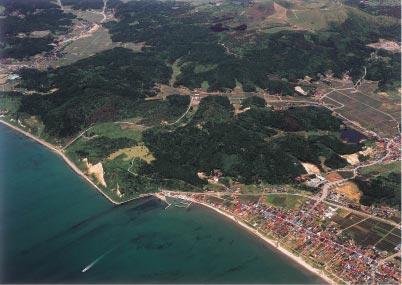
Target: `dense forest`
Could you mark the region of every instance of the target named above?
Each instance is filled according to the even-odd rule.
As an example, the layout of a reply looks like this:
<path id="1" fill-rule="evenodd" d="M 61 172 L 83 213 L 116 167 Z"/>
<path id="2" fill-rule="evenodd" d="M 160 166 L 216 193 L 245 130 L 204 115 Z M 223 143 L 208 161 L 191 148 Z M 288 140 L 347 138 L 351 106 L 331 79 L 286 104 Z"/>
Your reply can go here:
<path id="1" fill-rule="evenodd" d="M 141 133 L 141 140 L 125 137 L 106 137 L 89 131 L 87 135 L 94 137 L 85 143 L 79 143 L 68 149 L 70 154 L 80 159 L 87 158 L 92 164 L 103 162 L 106 177 L 113 185 L 120 184 L 120 191 L 140 191 L 141 186 L 150 191 L 159 185 L 187 190 L 205 185 L 207 181 L 200 179 L 197 173 L 202 172 L 208 175 L 219 169 L 223 176 L 245 183 L 289 183 L 305 172 L 300 162 L 312 162 L 324 171 L 323 167 L 335 168 L 344 167 L 348 163 L 339 155 L 357 152 L 361 149 L 360 145 L 343 143 L 336 135 L 341 127 L 341 121 L 322 108 L 310 107 L 294 108 L 282 111 L 272 111 L 257 97 L 250 97 L 243 102 L 248 110 L 236 115 L 227 97 L 223 96 L 210 96 L 202 99 L 197 110 L 185 125 L 167 127 L 155 125 Z M 123 148 L 130 148 L 139 144 L 144 145 L 155 159 L 148 163 L 138 158 L 128 161 L 122 155 L 112 160 L 106 159 L 111 153 Z M 190 101 L 189 96 L 171 95 L 164 101 L 155 101 L 151 104 L 164 104 L 167 108 L 175 110 L 170 113 L 177 118 L 187 107 Z M 129 167 L 142 178 L 126 173 Z M 158 110 L 163 110 L 163 105 L 158 105 Z M 134 110 L 139 111 L 138 106 L 133 106 Z"/>
<path id="2" fill-rule="evenodd" d="M 364 205 L 387 205 L 401 210 L 401 174 L 399 173 L 392 172 L 385 175 L 381 175 L 373 178 L 369 180 L 365 180 L 361 178 L 356 178 L 355 181 L 363 194 L 360 202 Z"/>
<path id="3" fill-rule="evenodd" d="M 73 9 L 81 10 L 98 9 L 102 9 L 103 5 L 103 0 L 62 0 L 63 5 L 68 6 L 69 6 Z"/>
<path id="4" fill-rule="evenodd" d="M 177 77 L 175 84 L 195 88 L 207 84 L 209 90 L 224 90 L 234 88 L 239 82 L 245 91 L 254 91 L 257 87 L 265 89 L 272 93 L 293 94 L 291 83 L 307 75 L 314 78 L 330 70 L 338 77 L 348 71 L 355 81 L 362 76 L 364 67 L 368 68 L 367 79 L 379 81 L 380 89 L 394 89 L 400 86 L 400 57 L 396 54 L 374 50 L 366 45 L 375 42 L 382 38 L 399 41 L 400 37 L 400 25 L 363 16 L 350 10 L 347 20 L 342 23 L 333 23 L 328 29 L 316 32 L 286 30 L 271 34 L 255 33 L 252 40 L 244 44 L 242 30 L 233 30 L 217 33 L 211 27 L 216 21 L 215 17 L 205 12 L 194 13 L 194 7 L 184 2 L 134 1 L 125 3 L 117 0 L 108 2 L 108 9 L 114 9 L 117 20 L 104 24 L 108 29 L 114 42 L 143 42 L 147 44 L 144 51 L 159 59 L 171 64 L 176 61 L 182 72 Z M 2 43 L 1 52 L 3 57 L 23 58 L 45 51 L 49 51 L 54 34 L 66 32 L 74 16 L 68 13 L 63 13 L 55 3 L 48 0 L 23 1 L 1 0 L 0 4 L 5 7 L 4 18 L 0 19 Z M 101 9 L 103 4 L 101 0 L 66 0 L 62 4 L 71 5 L 73 9 Z M 17 34 L 49 30 L 51 34 L 43 38 L 27 37 L 19 38 Z M 227 46 L 232 47 L 236 52 L 228 52 Z M 373 57 L 372 52 L 378 55 Z M 224 35 L 230 32 L 230 36 Z"/>
<path id="5" fill-rule="evenodd" d="M 136 106 L 142 98 L 154 95 L 153 87 L 156 82 L 167 83 L 173 71 L 162 62 L 149 54 L 134 53 L 130 50 L 122 48 L 115 48 L 82 60 L 70 65 L 42 72 L 30 69 L 20 70 L 22 81 L 21 86 L 30 89 L 50 93 L 46 95 L 35 94 L 22 97 L 20 112 L 37 115 L 42 119 L 46 127 L 46 131 L 52 136 L 64 137 L 72 135 L 95 122 L 115 120 L 132 116 Z"/>
<path id="6" fill-rule="evenodd" d="M 393 4 L 391 0 L 389 3 L 387 3 L 380 1 L 377 3 L 373 2 L 373 3 L 357 0 L 345 0 L 345 4 L 355 7 L 357 7 L 362 10 L 368 13 L 375 15 L 381 15 L 390 16 L 398 18 L 401 18 L 401 7 L 400 2 L 394 2 Z"/>
<path id="7" fill-rule="evenodd" d="M 292 108 L 282 111 L 274 111 L 264 108 L 253 108 L 251 112 L 246 112 L 239 114 L 238 119 L 240 124 L 247 128 L 259 129 L 272 128 L 280 129 L 284 131 L 296 131 L 321 130 L 338 131 L 341 123 L 341 120 L 331 116 L 330 112 L 324 108 L 312 107 L 302 107 L 300 108 Z"/>
<path id="8" fill-rule="evenodd" d="M 188 125 L 167 131 L 162 129 L 151 129 L 144 133 L 143 138 L 145 144 L 151 151 L 156 159 L 151 165 L 143 168 L 143 174 L 150 174 L 157 173 L 157 177 L 169 178 L 182 180 L 195 185 L 201 185 L 206 182 L 199 179 L 197 172 L 204 172 L 209 175 L 213 170 L 218 169 L 222 171 L 224 176 L 228 176 L 245 183 L 257 183 L 261 181 L 272 183 L 290 182 L 297 176 L 305 172 L 299 161 L 311 162 L 320 165 L 320 157 L 325 157 L 325 166 L 333 168 L 347 166 L 346 161 L 338 155 L 360 151 L 360 145 L 345 144 L 336 137 L 331 135 L 310 135 L 294 133 L 287 133 L 298 130 L 321 130 L 332 131 L 339 130 L 342 121 L 335 118 L 326 110 L 317 108 L 296 108 L 283 111 L 272 111 L 266 108 L 255 107 L 236 116 L 233 111 L 233 107 L 227 98 L 222 96 L 209 96 L 202 100 L 197 111 Z M 277 138 L 273 137 L 280 129 L 288 132 Z M 292 121 L 292 127 L 287 126 L 286 121 Z M 251 99 L 247 101 L 258 101 L 258 99 Z"/>
<path id="9" fill-rule="evenodd" d="M 375 60 L 370 59 L 374 50 L 365 46 L 382 38 L 400 40 L 400 30 L 397 25 L 375 22 L 358 14 L 350 12 L 348 19 L 342 23 L 333 23 L 328 30 L 314 33 L 306 31 L 283 31 L 271 34 L 255 34 L 256 41 L 240 46 L 240 54 L 228 54 L 223 45 L 229 37 L 222 37 L 204 24 L 215 21 L 209 15 L 192 13 L 192 7 L 185 3 L 148 1 L 136 1 L 115 5 L 117 21 L 106 23 L 114 41 L 131 42 L 146 42 L 148 46 L 145 50 L 151 52 L 170 63 L 178 61 L 182 71 L 177 78 L 176 85 L 183 85 L 191 88 L 200 87 L 203 82 L 208 82 L 209 90 L 224 90 L 234 88 L 239 81 L 247 91 L 252 91 L 259 87 L 274 93 L 292 94 L 293 92 L 288 83 L 308 75 L 314 78 L 330 69 L 338 77 L 348 71 L 355 81 L 362 75 L 365 66 L 368 70 L 367 79 L 380 81 L 380 88 L 396 88 L 400 78 L 400 59 L 395 55 L 384 52 Z M 289 81 L 269 79 L 273 74 L 278 78 L 285 78 Z M 225 44 L 237 45 L 236 41 Z"/>
<path id="10" fill-rule="evenodd" d="M 32 0 L 28 1 L 22 0 L 0 0 L 0 5 L 4 7 L 3 13 L 4 17 L 0 17 L 0 57 L 3 58 L 9 57 L 19 59 L 21 59 L 35 55 L 42 52 L 50 51 L 53 47 L 49 45 L 54 41 L 54 35 L 67 32 L 72 23 L 72 20 L 75 16 L 70 13 L 64 13 L 57 4 L 48 0 Z M 29 34 L 35 31 L 48 31 L 51 33 L 44 37 L 33 37 Z"/>
<path id="11" fill-rule="evenodd" d="M 351 11 L 346 21 L 332 24 L 324 31 L 284 30 L 269 34 L 255 32 L 245 45 L 243 38 L 249 31 L 246 25 L 228 28 L 216 17 L 203 11 L 197 13 L 192 5 L 184 2 L 140 1 L 123 2 L 114 0 L 108 2 L 108 9 L 114 9 L 116 20 L 102 24 L 109 30 L 112 41 L 144 43 L 141 53 L 124 48 L 110 49 L 65 66 L 40 71 L 35 69 L 21 69 L 18 73 L 21 78 L 20 87 L 30 90 L 33 94 L 15 96 L 18 118 L 34 115 L 43 123 L 46 136 L 66 141 L 80 131 L 101 122 L 113 122 L 129 118 L 140 118 L 141 140 L 127 137 L 109 137 L 105 134 L 95 135 L 82 144 L 71 149 L 71 155 L 78 159 L 87 158 L 92 163 L 103 162 L 106 179 L 131 191 L 152 190 L 158 184 L 201 187 L 207 183 L 198 176 L 199 171 L 209 175 L 219 168 L 223 176 L 245 183 L 288 183 L 305 172 L 301 162 L 311 162 L 323 170 L 346 167 L 347 161 L 340 155 L 354 153 L 361 149 L 361 145 L 344 143 L 338 138 L 342 122 L 325 109 L 316 107 L 297 107 L 279 111 L 268 108 L 264 99 L 257 97 L 248 97 L 241 104 L 239 114 L 226 96 L 210 96 L 202 99 L 195 112 L 192 108 L 180 124 L 172 124 L 186 111 L 190 101 L 190 96 L 172 95 L 163 100 L 145 100 L 156 95 L 156 84 L 169 84 L 175 68 L 174 86 L 185 86 L 191 89 L 203 86 L 210 91 L 225 91 L 239 86 L 248 93 L 260 88 L 276 94 L 293 95 L 296 82 L 307 75 L 314 79 L 329 71 L 340 77 L 347 71 L 355 81 L 363 75 L 363 69 L 367 68 L 367 79 L 378 80 L 380 89 L 393 89 L 400 86 L 400 59 L 398 54 L 375 50 L 366 45 L 382 39 L 399 40 L 401 30 L 394 25 L 378 22 Z M 21 59 L 50 49 L 50 45 L 58 34 L 67 32 L 74 18 L 73 14 L 65 13 L 54 3 L 48 0 L 22 1 L 0 0 L 5 17 L 0 18 L 2 42 L 0 47 L 2 56 Z M 367 204 L 391 200 L 393 176 L 369 182 L 361 181 L 364 194 L 363 199 Z M 119 149 L 132 147 L 142 143 L 155 159 L 147 163 L 137 157 L 128 162 L 123 155 L 112 160 L 104 159 Z M 102 9 L 103 1 L 67 0 L 62 3 L 78 10 Z M 374 197 L 371 188 L 382 184 L 386 188 L 384 196 Z M 34 31 L 50 31 L 45 37 L 30 37 Z M 126 171 L 131 166 L 139 176 L 134 176 Z"/>

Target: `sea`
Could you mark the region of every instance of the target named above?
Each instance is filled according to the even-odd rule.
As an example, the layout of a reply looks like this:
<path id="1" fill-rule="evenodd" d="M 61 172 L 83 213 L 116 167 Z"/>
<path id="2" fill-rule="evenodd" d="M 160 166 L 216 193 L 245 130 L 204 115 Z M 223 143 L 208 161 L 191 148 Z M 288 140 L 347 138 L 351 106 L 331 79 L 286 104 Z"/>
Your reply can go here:
<path id="1" fill-rule="evenodd" d="M 204 207 L 192 205 L 188 208 L 169 207 L 165 211 L 165 204 L 155 199 L 146 199 L 115 207 L 81 178 L 71 171 L 57 155 L 22 135 L 0 124 L 0 282 L 5 283 L 245 283 L 304 284 L 323 283 L 321 279 L 300 267 L 289 259 L 227 219 Z"/>

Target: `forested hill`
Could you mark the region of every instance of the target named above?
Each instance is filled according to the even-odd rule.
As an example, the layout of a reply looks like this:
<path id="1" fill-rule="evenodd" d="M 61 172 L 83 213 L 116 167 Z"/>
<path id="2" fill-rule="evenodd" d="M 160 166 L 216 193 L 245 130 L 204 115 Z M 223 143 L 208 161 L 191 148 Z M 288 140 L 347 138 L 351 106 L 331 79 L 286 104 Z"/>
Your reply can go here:
<path id="1" fill-rule="evenodd" d="M 261 31 L 230 28 L 230 22 L 223 21 L 224 28 L 216 30 L 215 26 L 220 17 L 227 15 L 235 18 L 242 14 L 240 9 L 237 14 L 230 8 L 209 13 L 201 9 L 199 11 L 187 3 L 177 2 L 134 1 L 126 3 L 115 4 L 117 20 L 106 24 L 114 41 L 131 42 L 145 42 L 148 47 L 144 49 L 171 63 L 178 61 L 181 71 L 175 85 L 183 85 L 191 88 L 200 87 L 203 82 L 207 82 L 210 90 L 218 90 L 233 89 L 239 81 L 246 91 L 253 91 L 257 87 L 273 92 L 292 93 L 285 82 L 268 80 L 268 75 L 292 81 L 302 78 L 307 75 L 314 78 L 330 70 L 337 76 L 341 76 L 348 71 L 355 80 L 362 76 L 365 66 L 368 70 L 367 79 L 380 81 L 380 88 L 394 88 L 399 79 L 400 60 L 398 55 L 381 52 L 376 60 L 370 55 L 375 51 L 366 45 L 377 41 L 381 38 L 399 41 L 400 30 L 398 21 L 373 17 L 351 8 L 346 9 L 347 17 L 343 22 L 330 22 L 325 29 L 314 31 L 285 29 L 275 33 L 265 33 Z M 244 18 L 244 23 L 250 20 Z"/>
<path id="2" fill-rule="evenodd" d="M 270 183 L 291 183 L 306 171 L 301 163 L 311 163 L 323 173 L 348 166 L 345 154 L 356 154 L 363 145 L 345 143 L 339 137 L 344 123 L 330 111 L 344 107 L 321 101 L 318 93 L 332 92 L 332 82 L 353 89 L 353 81 L 337 79 L 350 76 L 354 82 L 362 78 L 379 81 L 379 90 L 395 90 L 400 87 L 400 53 L 368 46 L 381 40 L 398 41 L 400 36 L 400 21 L 394 18 L 373 15 L 338 2 L 323 0 L 319 9 L 309 7 L 310 1 L 265 0 L 249 1 L 202 1 L 160 1 L 150 0 L 130 1 L 108 0 L 103 11 L 103 1 L 65 0 L 58 4 L 50 0 L 22 1 L 0 0 L 2 33 L 2 56 L 7 65 L 6 83 L 20 92 L 0 93 L 1 112 L 20 127 L 65 148 L 68 156 L 85 171 L 84 159 L 93 165 L 102 162 L 106 183 L 115 187 L 113 193 L 154 191 L 159 185 L 178 187 L 183 186 L 202 187 L 208 182 L 205 178 L 218 171 L 223 178 L 247 184 Z M 58 53 L 46 53 L 59 34 L 68 44 L 57 46 Z M 379 108 L 394 107 L 389 95 L 389 104 L 373 105 Z M 57 60 L 70 55 L 72 59 L 61 64 Z M 48 36 L 37 37 L 46 31 Z M 333 73 L 334 77 L 320 75 Z"/>
<path id="3" fill-rule="evenodd" d="M 224 175 L 248 184 L 261 182 L 278 183 L 290 182 L 305 171 L 299 161 L 314 163 L 318 165 L 324 160 L 323 167 L 338 168 L 345 167 L 347 163 L 339 154 L 353 153 L 360 150 L 360 145 L 345 144 L 335 136 L 329 135 L 300 135 L 294 132 L 300 132 L 307 134 L 315 130 L 318 134 L 322 131 L 337 133 L 341 125 L 341 121 L 322 108 L 311 107 L 290 109 L 285 111 L 273 111 L 265 107 L 252 106 L 249 110 L 236 116 L 233 112 L 233 107 L 226 97 L 210 96 L 202 100 L 190 123 L 173 131 L 168 131 L 157 129 L 151 129 L 144 134 L 144 143 L 154 155 L 155 159 L 149 167 L 141 170 L 146 174 L 148 170 L 158 177 L 182 180 L 194 185 L 205 183 L 197 177 L 197 172 L 212 173 L 214 169 L 220 169 Z"/>
<path id="4" fill-rule="evenodd" d="M 103 121 L 117 120 L 123 118 L 132 117 L 137 102 L 146 97 L 155 95 L 153 89 L 155 83 L 167 83 L 171 75 L 171 68 L 166 66 L 163 61 L 146 53 L 134 53 L 130 50 L 122 48 L 115 48 L 77 62 L 71 65 L 41 72 L 36 70 L 28 69 L 20 71 L 22 82 L 21 87 L 42 92 L 51 92 L 47 95 L 37 94 L 22 97 L 20 111 L 33 115 L 39 116 L 44 122 L 46 132 L 54 136 L 61 137 L 70 136 L 93 123 Z"/>
<path id="5" fill-rule="evenodd" d="M 72 14 L 63 12 L 56 3 L 48 0 L 0 0 L 0 7 L 2 7 L 0 21 L 0 58 L 10 58 L 21 59 L 36 55 L 40 53 L 50 51 L 54 48 L 51 44 L 55 42 L 55 36 L 66 33 L 72 25 L 72 20 L 76 17 Z M 40 34 L 35 36 L 35 32 Z"/>
<path id="6" fill-rule="evenodd" d="M 197 6 L 189 2 L 133 1 L 123 2 L 116 0 L 107 2 L 107 10 L 114 13 L 114 18 L 104 24 L 113 41 L 142 43 L 142 52 L 136 52 L 121 48 L 107 50 L 67 66 L 40 72 L 34 69 L 23 69 L 18 71 L 22 80 L 19 86 L 33 91 L 33 96 L 24 96 L 21 101 L 20 112 L 38 116 L 44 123 L 46 132 L 55 137 L 68 137 L 96 122 L 130 117 L 133 113 L 131 106 L 137 104 L 140 99 L 154 95 L 155 84 L 169 84 L 187 87 L 191 89 L 203 87 L 209 91 L 223 91 L 237 87 L 245 91 L 265 90 L 271 94 L 293 95 L 295 82 L 307 75 L 316 80 L 319 75 L 330 71 L 340 78 L 347 72 L 355 80 L 361 78 L 367 69 L 366 79 L 379 81 L 380 90 L 394 89 L 400 87 L 400 54 L 371 48 L 366 45 L 382 39 L 399 40 L 400 31 L 397 20 L 370 15 L 353 8 L 342 8 L 348 17 L 341 21 L 329 21 L 327 26 L 315 30 L 287 28 L 267 33 L 262 27 L 250 29 L 257 22 L 265 23 L 284 7 L 266 0 L 256 6 L 250 4 L 238 5 L 228 1 L 221 7 Z M 36 49 L 36 44 L 25 43 L 32 37 L 20 37 L 18 34 L 41 30 L 51 30 L 49 37 L 32 39 L 37 43 L 46 42 L 43 51 L 49 48 L 48 41 L 53 41 L 53 34 L 66 32 L 75 16 L 63 10 L 52 1 L 36 0 L 27 4 L 23 1 L 0 0 L 6 16 L 0 19 L 4 38 L 3 54 L 10 57 L 25 53 L 21 49 Z M 93 6 L 84 1 L 70 0 L 62 3 L 74 9 L 90 10 L 99 8 L 99 1 L 92 2 Z M 256 20 L 248 15 L 261 5 L 265 20 Z"/>

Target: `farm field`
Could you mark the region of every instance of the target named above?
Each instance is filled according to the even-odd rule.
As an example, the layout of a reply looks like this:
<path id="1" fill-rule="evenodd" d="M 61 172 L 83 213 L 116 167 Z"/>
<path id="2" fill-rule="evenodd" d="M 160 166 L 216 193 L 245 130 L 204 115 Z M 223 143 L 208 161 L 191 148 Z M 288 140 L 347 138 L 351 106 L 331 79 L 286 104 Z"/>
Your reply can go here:
<path id="1" fill-rule="evenodd" d="M 324 103 L 334 106 L 335 111 L 361 126 L 377 133 L 382 137 L 393 137 L 399 133 L 400 109 L 400 100 L 390 98 L 380 92 L 376 92 L 376 83 L 363 81 L 358 90 L 352 89 L 353 84 L 346 82 L 335 80 L 331 82 L 331 88 L 322 85 L 319 87 L 324 87 L 322 92 L 327 94 L 323 99 Z"/>
<path id="2" fill-rule="evenodd" d="M 351 237 L 359 244 L 364 246 L 373 245 L 382 250 L 392 251 L 400 243 L 401 237 L 401 233 L 399 229 L 391 225 L 378 221 L 374 220 L 370 218 L 364 218 L 360 216 L 353 213 L 349 213 L 345 216 L 337 215 L 332 218 L 332 222 L 333 221 L 338 224 L 343 234 Z"/>

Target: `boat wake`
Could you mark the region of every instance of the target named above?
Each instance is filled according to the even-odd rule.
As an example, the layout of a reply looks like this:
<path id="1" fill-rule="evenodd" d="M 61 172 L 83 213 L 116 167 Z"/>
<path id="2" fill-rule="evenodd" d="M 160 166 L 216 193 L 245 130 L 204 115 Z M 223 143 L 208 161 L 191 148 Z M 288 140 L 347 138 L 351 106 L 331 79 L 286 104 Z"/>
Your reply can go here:
<path id="1" fill-rule="evenodd" d="M 81 272 L 84 273 L 89 270 L 97 263 L 108 254 L 115 248 L 111 249 L 107 251 L 97 258 L 84 268 L 83 268 Z"/>

